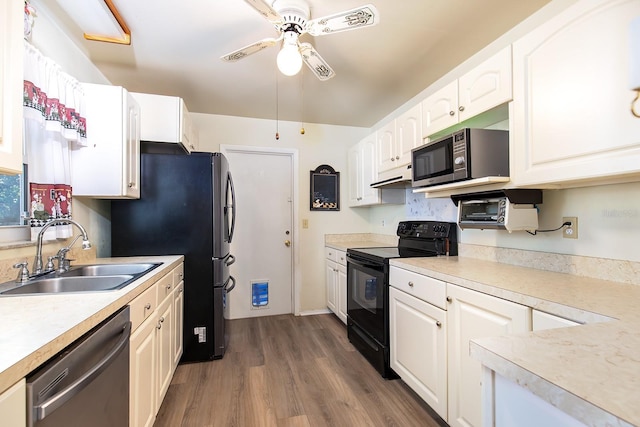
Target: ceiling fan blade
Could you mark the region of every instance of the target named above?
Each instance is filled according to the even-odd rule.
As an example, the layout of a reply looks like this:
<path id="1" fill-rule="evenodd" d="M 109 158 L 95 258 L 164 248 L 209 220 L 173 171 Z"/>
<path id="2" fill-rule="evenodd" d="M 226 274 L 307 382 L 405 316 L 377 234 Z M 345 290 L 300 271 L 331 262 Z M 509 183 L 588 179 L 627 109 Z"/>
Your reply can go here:
<path id="1" fill-rule="evenodd" d="M 229 53 L 222 56 L 219 58 L 228 62 L 233 62 L 260 51 L 264 49 L 275 45 L 282 37 L 276 39 L 274 38 L 267 38 Z"/>
<path id="2" fill-rule="evenodd" d="M 325 60 L 321 57 L 311 44 L 307 43 L 300 43 L 299 50 L 302 56 L 303 60 L 320 81 L 324 81 L 328 80 L 335 76 L 335 73 Z"/>
<path id="3" fill-rule="evenodd" d="M 263 16 L 270 22 L 275 25 L 279 25 L 283 23 L 282 17 L 269 5 L 262 0 L 245 0 L 245 2 L 251 6 L 259 13 Z"/>
<path id="4" fill-rule="evenodd" d="M 360 7 L 308 21 L 306 25 L 306 31 L 313 36 L 325 35 L 337 32 L 346 31 L 376 25 L 379 21 L 379 13 L 373 4 L 368 4 Z"/>

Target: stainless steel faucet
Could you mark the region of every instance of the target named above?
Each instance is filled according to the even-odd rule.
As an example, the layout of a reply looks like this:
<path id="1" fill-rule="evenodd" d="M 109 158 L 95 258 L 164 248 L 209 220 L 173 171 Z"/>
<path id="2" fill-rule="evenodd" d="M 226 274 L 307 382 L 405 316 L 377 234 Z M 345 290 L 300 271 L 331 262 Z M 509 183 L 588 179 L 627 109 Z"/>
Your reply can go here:
<path id="1" fill-rule="evenodd" d="M 57 219 L 54 219 L 47 223 L 40 231 L 37 237 L 37 247 L 32 275 L 43 273 L 42 250 L 42 242 L 45 230 L 54 224 L 70 223 L 76 226 L 82 234 L 83 241 L 82 246 L 83 250 L 91 249 L 91 243 L 89 242 L 87 233 L 84 227 L 77 222 L 71 219 L 66 219 L 61 218 Z M 67 247 L 67 251 L 75 241 L 75 240 Z"/>

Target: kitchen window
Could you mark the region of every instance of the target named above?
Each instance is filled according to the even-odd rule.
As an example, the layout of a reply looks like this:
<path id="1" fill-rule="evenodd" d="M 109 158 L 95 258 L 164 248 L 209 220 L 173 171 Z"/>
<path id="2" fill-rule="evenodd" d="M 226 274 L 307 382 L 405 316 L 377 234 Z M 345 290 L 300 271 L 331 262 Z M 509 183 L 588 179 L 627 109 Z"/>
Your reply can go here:
<path id="1" fill-rule="evenodd" d="M 27 194 L 26 175 L 27 165 L 23 165 L 23 173 L 18 175 L 0 174 L 0 242 L 4 242 L 25 240 L 29 240 L 28 226 L 26 226 Z"/>

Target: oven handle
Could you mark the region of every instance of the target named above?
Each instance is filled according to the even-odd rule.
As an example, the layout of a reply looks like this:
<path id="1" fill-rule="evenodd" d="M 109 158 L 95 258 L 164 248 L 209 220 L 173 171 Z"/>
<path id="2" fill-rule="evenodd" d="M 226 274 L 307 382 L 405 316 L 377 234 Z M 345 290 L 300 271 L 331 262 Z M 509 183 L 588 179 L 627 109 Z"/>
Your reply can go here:
<path id="1" fill-rule="evenodd" d="M 376 270 L 381 270 L 382 266 L 379 264 L 377 264 L 354 258 L 351 254 L 347 254 L 348 262 L 355 264 L 355 265 Z"/>

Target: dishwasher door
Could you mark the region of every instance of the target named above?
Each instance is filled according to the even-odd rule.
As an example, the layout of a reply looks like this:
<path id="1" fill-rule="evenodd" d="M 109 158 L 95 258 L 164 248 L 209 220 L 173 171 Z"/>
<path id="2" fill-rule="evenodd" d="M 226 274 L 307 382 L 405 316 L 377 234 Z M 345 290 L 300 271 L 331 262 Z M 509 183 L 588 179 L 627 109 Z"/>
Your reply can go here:
<path id="1" fill-rule="evenodd" d="M 127 426 L 129 418 L 129 339 L 131 328 L 129 317 L 129 307 L 127 306 L 97 326 L 27 377 L 27 426 L 32 427 L 73 426 L 114 427 Z"/>

